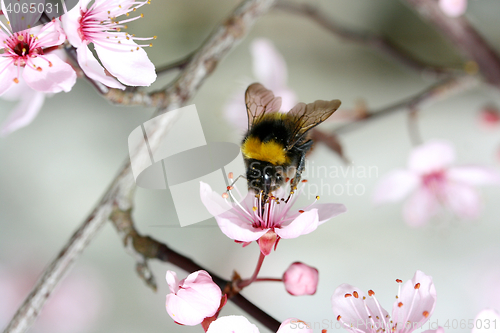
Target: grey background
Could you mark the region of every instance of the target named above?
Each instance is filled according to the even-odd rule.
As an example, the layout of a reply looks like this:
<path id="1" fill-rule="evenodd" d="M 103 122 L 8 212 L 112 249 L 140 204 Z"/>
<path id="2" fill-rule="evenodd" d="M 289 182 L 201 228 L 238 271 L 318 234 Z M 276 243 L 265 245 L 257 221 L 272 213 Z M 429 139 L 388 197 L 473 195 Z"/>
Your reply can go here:
<path id="1" fill-rule="evenodd" d="M 377 177 L 361 179 L 349 177 L 331 180 L 340 183 L 361 183 L 367 189 L 363 196 L 323 195 L 321 200 L 345 203 L 349 212 L 322 225 L 316 233 L 279 243 L 278 250 L 265 260 L 261 276 L 279 276 L 293 261 L 303 261 L 320 269 L 320 284 L 314 297 L 291 297 L 280 284 L 263 283 L 251 285 L 243 294 L 280 320 L 294 316 L 308 322 L 335 321 L 330 305 L 330 298 L 336 286 L 346 282 L 367 290 L 373 288 L 384 307 L 389 311 L 397 291 L 396 278 L 407 280 L 419 269 L 434 277 L 438 296 L 437 306 L 431 320 L 472 319 L 483 307 L 492 306 L 500 310 L 499 271 L 498 264 L 500 257 L 498 188 L 486 188 L 482 191 L 485 208 L 482 218 L 473 222 L 454 221 L 415 230 L 406 226 L 401 219 L 401 204 L 373 208 L 370 199 Z M 0 264 L 8 269 L 25 262 L 39 270 L 51 260 L 86 216 L 108 185 L 124 158 L 128 157 L 127 138 L 131 131 L 149 118 L 154 109 L 114 107 L 100 97 L 88 83 L 80 80 L 69 94 L 61 93 L 47 100 L 40 114 L 30 126 L 0 140 Z M 374 109 L 411 95 L 428 86 L 432 81 L 402 67 L 371 49 L 343 42 L 306 19 L 274 12 L 261 19 L 247 39 L 232 52 L 205 83 L 194 99 L 207 140 L 239 142 L 242 134 L 235 133 L 223 118 L 223 106 L 236 90 L 252 78 L 249 44 L 256 37 L 269 37 L 286 58 L 289 70 L 289 85 L 303 102 L 332 98 L 342 99 L 342 108 L 352 108 L 357 99 L 362 98 Z M 164 309 L 165 296 L 168 291 L 164 277 L 166 269 L 175 269 L 182 278 L 187 274 L 169 265 L 151 262 L 159 284 L 158 292 L 153 294 L 135 274 L 133 260 L 125 252 L 112 226 L 108 223 L 76 264 L 77 268 L 92 267 L 102 279 L 106 310 L 88 333 L 159 332 L 201 332 L 201 327 L 183 327 L 175 325 Z M 259 250 L 255 244 L 243 249 L 224 236 L 211 222 L 186 228 L 178 227 L 169 194 L 165 191 L 137 189 L 134 216 L 138 229 L 161 240 L 222 276 L 229 277 L 234 269 L 244 276 L 252 274 Z M 147 50 L 152 61 L 159 66 L 176 60 L 198 47 L 216 24 L 222 20 L 238 2 L 234 0 L 173 0 L 155 2 L 142 8 L 146 18 L 130 24 L 128 31 L 139 36 L 158 36 L 153 48 Z M 324 13 L 351 27 L 387 34 L 400 45 L 423 59 L 438 64 L 460 65 L 461 61 L 449 44 L 397 0 L 324 0 L 317 1 Z M 499 129 L 486 131 L 477 124 L 477 111 L 488 102 L 499 103 L 498 93 L 486 87 L 480 87 L 424 108 L 421 112 L 420 128 L 424 139 L 443 138 L 455 142 L 459 163 L 479 163 L 498 167 L 497 149 L 500 142 Z M 358 166 L 377 166 L 380 176 L 394 168 L 404 166 L 411 146 L 406 126 L 406 118 L 402 113 L 382 119 L 341 137 L 347 154 Z M 500 45 L 500 31 L 497 18 L 500 6 L 496 0 L 471 0 L 467 16 L 497 49 Z M 310 159 L 317 165 L 340 166 L 341 160 L 319 145 Z M 0 120 L 5 118 L 15 103 L 0 101 Z M 229 303 L 221 315 L 240 314 L 240 310 Z M 156 86 L 169 82 L 170 76 L 158 79 Z M 334 122 L 323 125 L 323 129 L 336 126 Z M 320 179 L 309 178 L 311 183 L 320 183 Z"/>

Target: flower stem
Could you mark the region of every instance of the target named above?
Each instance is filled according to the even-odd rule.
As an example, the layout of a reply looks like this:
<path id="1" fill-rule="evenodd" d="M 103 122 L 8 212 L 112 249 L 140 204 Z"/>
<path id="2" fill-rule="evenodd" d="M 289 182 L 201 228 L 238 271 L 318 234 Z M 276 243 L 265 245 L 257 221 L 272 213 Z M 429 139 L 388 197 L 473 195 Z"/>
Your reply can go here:
<path id="1" fill-rule="evenodd" d="M 267 282 L 265 281 L 274 282 L 283 282 L 282 278 L 257 278 L 253 281 L 256 282 Z"/>
<path id="2" fill-rule="evenodd" d="M 262 266 L 263 262 L 265 258 L 265 255 L 261 254 L 263 253 L 261 251 L 260 254 L 257 265 L 253 274 L 249 279 L 242 280 L 237 283 L 237 286 L 239 290 L 240 290 L 249 285 L 257 279 L 257 276 Z"/>

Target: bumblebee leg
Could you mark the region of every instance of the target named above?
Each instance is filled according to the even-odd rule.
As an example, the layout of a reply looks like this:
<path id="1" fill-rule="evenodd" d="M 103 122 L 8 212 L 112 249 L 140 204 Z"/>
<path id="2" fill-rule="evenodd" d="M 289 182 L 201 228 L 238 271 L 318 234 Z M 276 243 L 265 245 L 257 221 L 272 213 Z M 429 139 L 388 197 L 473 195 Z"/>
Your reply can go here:
<path id="1" fill-rule="evenodd" d="M 239 175 L 231 184 L 230 186 L 232 186 L 241 178 L 245 179 L 247 178 L 243 175 Z"/>
<path id="2" fill-rule="evenodd" d="M 301 179 L 301 174 L 303 171 L 305 167 L 305 158 L 307 153 L 311 148 L 313 144 L 313 140 L 310 140 L 306 141 L 306 142 L 296 148 L 300 151 L 300 158 L 297 167 L 296 173 L 293 180 L 291 184 L 291 191 L 294 191 Z"/>

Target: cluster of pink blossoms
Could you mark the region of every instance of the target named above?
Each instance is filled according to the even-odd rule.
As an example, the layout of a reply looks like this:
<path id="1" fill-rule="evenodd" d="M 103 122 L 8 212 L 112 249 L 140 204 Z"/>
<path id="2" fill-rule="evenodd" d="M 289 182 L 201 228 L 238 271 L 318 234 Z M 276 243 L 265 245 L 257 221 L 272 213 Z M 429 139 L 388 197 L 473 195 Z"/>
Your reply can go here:
<path id="1" fill-rule="evenodd" d="M 154 66 L 142 48 L 151 44 L 138 44 L 134 41 L 154 38 L 139 38 L 122 31 L 126 27 L 126 23 L 141 18 L 142 14 L 131 18 L 129 14 L 150 1 L 118 0 L 81 0 L 75 7 L 62 16 L 44 25 L 13 33 L 6 23 L 0 22 L 0 42 L 3 46 L 3 51 L 0 55 L 0 97 L 8 99 L 21 99 L 21 102 L 2 126 L 1 134 L 5 135 L 29 124 L 40 110 L 46 93 L 69 92 L 76 82 L 77 74 L 71 65 L 67 63 L 64 54 L 55 52 L 66 40 L 77 49 L 78 65 L 88 77 L 112 88 L 125 89 L 125 85 L 134 86 L 148 86 L 157 79 Z M 91 43 L 99 57 L 100 63 L 94 56 L 89 47 Z M 8 13 L 4 8 L 3 12 L 8 23 Z M 124 20 L 118 20 L 122 15 Z"/>
<path id="2" fill-rule="evenodd" d="M 366 294 L 360 289 L 348 284 L 343 284 L 336 288 L 331 299 L 333 314 L 340 325 L 350 332 L 363 333 L 391 332 L 396 333 L 410 333 L 424 326 L 431 317 L 436 305 L 436 290 L 432 278 L 418 270 L 412 279 L 403 284 L 402 280 L 396 280 L 399 286 L 397 295 L 392 307 L 391 315 L 384 309 L 375 296 L 375 292 L 371 290 Z M 169 314 L 178 324 L 194 326 L 200 324 L 206 333 L 242 332 L 259 333 L 258 328 L 244 317 L 234 315 L 219 317 L 219 313 L 226 302 L 226 297 L 221 297 L 221 292 L 208 273 L 204 271 L 194 272 L 185 279 L 179 282 L 174 272 L 167 271 L 167 280 L 171 293 L 167 296 L 166 307 Z M 500 320 L 500 316 L 495 310 L 487 309 L 480 312 L 474 321 L 469 321 L 468 326 L 472 328 L 472 333 L 489 332 L 497 332 L 496 322 Z M 277 333 L 312 333 L 313 331 L 306 322 L 293 318 L 287 318 L 280 326 Z M 445 329 L 433 322 L 424 333 L 444 333 Z"/>

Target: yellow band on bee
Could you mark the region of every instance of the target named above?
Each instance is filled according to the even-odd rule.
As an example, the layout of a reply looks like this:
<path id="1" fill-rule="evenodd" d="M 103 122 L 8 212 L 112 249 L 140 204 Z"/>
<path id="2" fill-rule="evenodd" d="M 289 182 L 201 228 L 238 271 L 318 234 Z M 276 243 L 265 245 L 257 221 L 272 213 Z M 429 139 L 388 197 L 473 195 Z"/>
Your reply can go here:
<path id="1" fill-rule="evenodd" d="M 263 142 L 258 138 L 254 137 L 248 137 L 242 145 L 241 150 L 245 157 L 248 158 L 268 162 L 274 165 L 282 165 L 290 163 L 283 145 L 275 141 Z"/>

